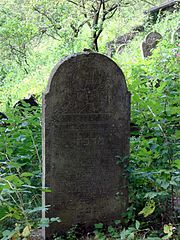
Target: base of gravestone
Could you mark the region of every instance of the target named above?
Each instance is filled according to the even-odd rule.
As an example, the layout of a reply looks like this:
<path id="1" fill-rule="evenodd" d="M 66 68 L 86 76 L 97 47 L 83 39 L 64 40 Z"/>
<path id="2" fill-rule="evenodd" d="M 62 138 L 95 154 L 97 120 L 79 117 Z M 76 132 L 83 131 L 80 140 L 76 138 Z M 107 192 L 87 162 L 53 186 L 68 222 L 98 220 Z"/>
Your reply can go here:
<path id="1" fill-rule="evenodd" d="M 104 222 L 103 220 L 99 222 L 98 221 L 91 224 L 83 223 L 77 223 L 77 224 L 65 229 L 60 225 L 58 230 L 52 234 L 49 234 L 48 228 L 43 229 L 40 231 L 34 232 L 33 237 L 35 238 L 30 238 L 30 240 L 51 240 L 55 238 L 56 235 L 57 239 L 59 237 L 61 237 L 66 240 L 69 235 L 71 233 L 76 236 L 76 239 L 86 239 L 86 238 L 94 235 L 94 231 L 97 230 L 99 228 L 96 229 L 96 225 L 102 226 L 100 229 L 104 232 L 108 232 L 108 227 L 111 226 L 115 227 L 116 229 L 117 225 L 114 223 L 117 221 L 119 221 L 123 227 L 125 224 L 125 222 L 123 218 L 122 217 L 120 218 L 115 218 L 111 220 L 113 221 Z M 51 227 L 55 224 L 53 223 L 49 225 L 49 228 L 53 228 Z"/>
<path id="2" fill-rule="evenodd" d="M 69 228 L 66 232 L 62 232 L 62 231 L 56 233 L 52 236 L 47 237 L 43 236 L 42 235 L 42 231 L 37 230 L 36 232 L 35 230 L 30 238 L 30 240 L 44 240 L 61 239 L 96 239 L 95 234 L 96 231 L 101 231 L 106 235 L 108 232 L 109 225 L 115 229 L 119 229 L 120 226 L 121 228 L 125 226 L 125 222 L 121 221 L 118 218 L 117 221 L 121 223 L 119 224 L 115 223 L 116 221 L 111 222 L 113 223 L 108 224 L 104 224 L 101 222 L 97 222 L 96 224 L 87 226 L 84 222 L 84 224 L 77 224 Z M 73 234 L 73 238 L 69 237 L 72 236 Z"/>

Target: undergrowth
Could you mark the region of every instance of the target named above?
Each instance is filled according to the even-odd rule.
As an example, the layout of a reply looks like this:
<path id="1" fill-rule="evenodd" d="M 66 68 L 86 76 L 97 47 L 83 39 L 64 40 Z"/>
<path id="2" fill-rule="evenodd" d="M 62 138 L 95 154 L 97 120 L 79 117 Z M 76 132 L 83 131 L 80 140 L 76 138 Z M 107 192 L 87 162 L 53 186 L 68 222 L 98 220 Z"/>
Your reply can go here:
<path id="1" fill-rule="evenodd" d="M 167 25 L 171 26 L 172 32 L 176 32 L 176 22 L 170 14 L 163 21 L 154 26 L 154 30 L 161 29 L 163 39 L 154 51 L 152 56 L 147 59 L 142 59 L 138 43 L 143 39 L 141 33 L 121 56 L 115 55 L 114 59 L 122 68 L 125 73 L 129 89 L 132 95 L 131 110 L 131 121 L 137 126 L 137 130 L 130 139 L 131 145 L 131 153 L 127 170 L 129 177 L 129 207 L 124 216 L 125 222 L 124 226 L 118 219 L 112 226 L 105 227 L 100 222 L 94 226 L 94 230 L 88 234 L 77 237 L 78 231 L 75 226 L 68 232 L 65 238 L 70 239 L 142 239 L 154 240 L 163 239 L 177 239 L 180 234 L 179 223 L 180 208 L 178 201 L 180 197 L 180 171 L 179 148 L 178 143 L 180 136 L 178 117 L 179 117 L 178 109 L 179 97 L 178 93 L 179 83 L 179 62 L 178 43 L 168 31 Z M 50 69 L 58 58 L 72 52 L 67 48 L 73 45 L 66 45 L 66 49 L 60 49 L 65 40 L 57 44 L 54 40 L 48 45 L 39 45 L 31 56 L 30 64 L 28 69 L 31 73 L 27 74 L 15 62 L 10 66 L 8 61 L 1 67 L 1 91 L 5 91 L 1 99 L 2 110 L 6 110 L 8 119 L 0 119 L 0 238 L 4 240 L 11 239 L 28 239 L 32 229 L 48 226 L 49 222 L 61 220 L 57 218 L 49 219 L 41 219 L 41 211 L 46 209 L 41 208 L 41 193 L 46 190 L 41 188 L 41 107 L 33 111 L 28 109 L 23 114 L 17 113 L 12 106 L 17 99 L 33 90 L 38 96 L 41 103 L 41 93 L 47 82 L 46 78 Z M 74 49 L 79 49 L 83 46 L 76 38 L 78 45 Z M 50 49 L 52 56 L 42 53 Z M 78 40 L 85 39 L 85 33 Z M 101 51 L 105 51 L 105 43 Z M 55 239 L 64 239 L 63 236 Z M 15 92 L 14 87 L 20 91 Z M 40 48 L 44 46 L 44 51 Z M 41 80 L 37 82 L 41 75 Z M 54 46 L 55 50 L 50 47 Z"/>

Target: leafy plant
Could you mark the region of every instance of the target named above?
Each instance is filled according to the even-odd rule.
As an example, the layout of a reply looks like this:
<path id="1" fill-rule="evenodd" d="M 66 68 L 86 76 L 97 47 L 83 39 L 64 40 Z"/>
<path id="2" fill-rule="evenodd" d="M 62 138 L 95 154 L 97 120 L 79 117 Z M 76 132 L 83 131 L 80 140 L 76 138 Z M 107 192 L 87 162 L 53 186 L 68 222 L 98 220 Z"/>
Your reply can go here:
<path id="1" fill-rule="evenodd" d="M 146 60 L 140 60 L 132 67 L 130 75 L 131 77 L 129 87 L 132 93 L 132 121 L 138 125 L 140 129 L 138 136 L 131 138 L 131 157 L 129 170 L 130 174 L 131 190 L 131 200 L 135 209 L 146 217 L 151 215 L 161 219 L 160 221 L 162 225 L 170 220 L 173 223 L 177 223 L 176 212 L 174 206 L 174 196 L 179 195 L 178 188 L 180 183 L 178 161 L 178 105 L 179 99 L 177 90 L 178 88 L 178 60 L 176 56 L 177 47 L 175 42 L 172 44 L 168 39 L 164 39 L 156 50 L 154 50 L 153 55 Z M 146 201 L 146 206 L 144 206 Z"/>
<path id="2" fill-rule="evenodd" d="M 43 210 L 36 207 L 41 205 L 41 139 L 41 133 L 39 111 L 31 113 L 28 109 L 23 116 L 11 113 L 8 120 L 5 120 L 5 125 L 0 127 L 0 164 L 1 168 L 0 173 L 0 227 L 0 234 L 3 234 L 4 239 L 8 235 L 8 231 L 12 234 L 20 234 L 17 232 L 22 231 L 23 236 L 36 223 L 35 219 L 39 217 L 39 213 Z"/>
<path id="3" fill-rule="evenodd" d="M 40 214 L 42 210 L 48 210 L 41 207 L 41 125 L 40 110 L 35 111 L 32 115 L 28 110 L 22 115 L 15 113 L 12 107 L 15 101 L 22 98 L 29 93 L 36 93 L 41 101 L 41 93 L 46 85 L 50 71 L 58 59 L 92 45 L 94 49 L 107 53 L 106 43 L 119 36 L 119 32 L 126 33 L 134 26 L 144 21 L 143 11 L 146 5 L 139 2 L 119 7 L 125 1 L 106 1 L 107 5 L 103 9 L 103 1 L 93 1 L 93 5 L 88 1 L 52 1 L 42 0 L 38 1 L 30 0 L 23 2 L 19 0 L 1 0 L 0 30 L 1 48 L 0 89 L 0 101 L 1 111 L 5 111 L 8 116 L 8 120 L 3 120 L 3 126 L 0 126 L 0 239 L 14 239 L 27 238 L 33 228 L 48 226 L 51 221 L 61 221 L 55 218 L 42 220 Z M 166 16 L 163 21 L 159 18 L 156 24 L 146 24 L 144 33 L 139 34 L 125 49 L 121 55 L 116 54 L 114 60 L 118 63 L 125 73 L 129 89 L 132 94 L 131 114 L 132 122 L 136 124 L 139 130 L 131 139 L 131 155 L 128 169 L 130 186 L 129 191 L 130 205 L 124 217 L 125 227 L 120 223 L 105 228 L 101 223 L 95 225 L 94 236 L 87 237 L 91 239 L 145 239 L 149 240 L 170 239 L 178 239 L 178 208 L 177 204 L 180 194 L 179 190 L 180 182 L 180 166 L 178 142 L 180 135 L 178 119 L 179 115 L 178 110 L 179 99 L 178 94 L 179 61 L 178 42 L 174 37 L 177 30 L 177 12 Z M 164 38 L 153 52 L 152 56 L 145 60 L 141 58 L 139 45 L 145 34 L 151 30 L 160 32 Z M 76 231 L 73 227 L 67 234 L 67 239 L 76 239 Z M 106 14 L 107 21 L 103 20 L 104 10 L 113 9 Z M 85 9 L 79 3 L 85 3 Z M 123 159 L 119 159 L 119 163 L 123 163 Z M 63 236 L 55 239 L 64 239 Z M 114 14 L 112 19 L 110 13 Z M 100 17 L 94 21 L 95 17 Z"/>

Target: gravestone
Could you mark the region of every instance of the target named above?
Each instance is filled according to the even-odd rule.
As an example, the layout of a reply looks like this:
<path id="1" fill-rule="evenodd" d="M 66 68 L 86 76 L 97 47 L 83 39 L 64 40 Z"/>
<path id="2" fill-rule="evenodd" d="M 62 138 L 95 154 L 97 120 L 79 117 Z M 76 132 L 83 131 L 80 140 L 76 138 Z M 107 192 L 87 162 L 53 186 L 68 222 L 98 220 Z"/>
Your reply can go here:
<path id="1" fill-rule="evenodd" d="M 121 54 L 127 44 L 136 36 L 137 32 L 136 30 L 132 30 L 132 31 L 121 36 L 120 36 L 115 40 L 108 42 L 107 47 L 108 51 L 108 55 L 112 57 L 114 54 L 116 52 L 120 54 Z M 118 49 L 118 50 L 115 49 L 119 48 Z M 123 46 L 125 47 L 122 47 Z"/>
<path id="2" fill-rule="evenodd" d="M 144 58 L 145 58 L 152 55 L 152 50 L 155 49 L 158 43 L 162 37 L 160 33 L 154 32 L 152 32 L 148 34 L 145 39 L 142 43 L 142 53 Z"/>
<path id="3" fill-rule="evenodd" d="M 122 53 L 127 45 L 125 44 L 123 44 L 119 46 L 117 50 L 117 53 L 120 54 Z"/>
<path id="4" fill-rule="evenodd" d="M 49 210 L 42 215 L 49 218 L 54 217 L 59 217 L 62 222 L 53 223 L 47 228 L 43 230 L 43 236 L 47 239 L 51 239 L 52 234 L 67 231 L 72 225 L 79 224 L 83 224 L 87 227 L 100 222 L 106 224 L 110 224 L 116 219 L 122 218 L 122 214 L 126 209 L 128 201 L 128 191 L 127 174 L 126 169 L 128 161 L 126 157 L 129 155 L 130 93 L 128 92 L 124 76 L 121 70 L 112 60 L 105 56 L 97 53 L 90 53 L 86 52 L 68 57 L 58 63 L 52 72 L 47 89 L 43 97 L 43 186 L 49 187 L 52 191 L 43 194 L 43 205 L 50 205 Z M 121 159 L 119 164 L 116 162 Z"/>

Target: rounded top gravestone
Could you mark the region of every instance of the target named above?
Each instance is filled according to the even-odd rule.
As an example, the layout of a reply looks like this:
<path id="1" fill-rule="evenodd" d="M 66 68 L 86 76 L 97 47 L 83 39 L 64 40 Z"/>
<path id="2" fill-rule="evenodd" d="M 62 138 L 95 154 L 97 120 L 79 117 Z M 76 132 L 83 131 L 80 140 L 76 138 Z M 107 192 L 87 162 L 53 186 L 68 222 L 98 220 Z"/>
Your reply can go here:
<path id="1" fill-rule="evenodd" d="M 145 39 L 142 43 L 142 50 L 143 58 L 146 58 L 152 55 L 152 50 L 156 48 L 157 45 L 162 38 L 161 34 L 157 32 L 150 32 L 145 38 Z"/>
<path id="2" fill-rule="evenodd" d="M 122 218 L 122 214 L 126 209 L 128 201 L 127 174 L 125 170 L 127 166 L 127 157 L 129 154 L 130 98 L 130 94 L 127 89 L 125 78 L 121 70 L 112 60 L 105 56 L 97 53 L 83 53 L 70 56 L 58 63 L 52 72 L 47 89 L 43 97 L 43 186 L 50 187 L 51 192 L 43 194 L 43 205 L 50 205 L 48 212 L 43 215 L 46 217 L 59 217 L 62 223 L 53 223 L 43 232 L 46 239 L 50 239 L 53 234 L 66 231 L 73 225 L 79 224 L 83 224 L 87 227 L 96 223 L 101 222 L 105 224 L 109 224 L 116 219 Z"/>

